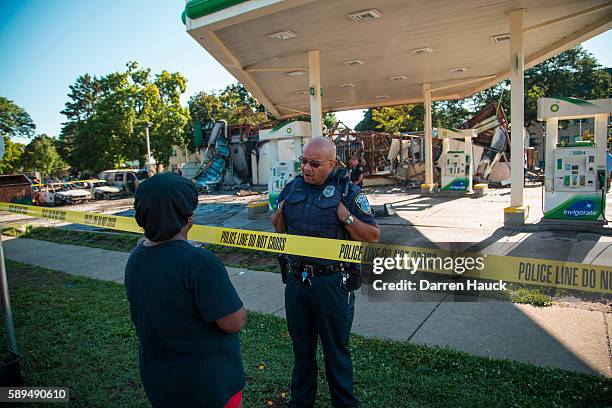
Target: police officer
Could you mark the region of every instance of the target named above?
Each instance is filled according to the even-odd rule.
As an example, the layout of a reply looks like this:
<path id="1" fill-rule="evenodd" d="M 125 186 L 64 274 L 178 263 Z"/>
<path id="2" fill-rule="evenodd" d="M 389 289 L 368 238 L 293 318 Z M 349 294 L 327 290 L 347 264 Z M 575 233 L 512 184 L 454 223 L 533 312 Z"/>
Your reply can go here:
<path id="1" fill-rule="evenodd" d="M 313 407 L 316 399 L 317 371 L 316 356 L 317 338 L 320 337 L 324 353 L 326 377 L 334 407 L 357 407 L 359 403 L 353 392 L 353 380 L 352 363 L 348 345 L 354 313 L 355 294 L 348 287 L 346 268 L 341 262 L 310 257 L 288 256 L 288 276 L 285 291 L 285 302 L 288 330 L 293 342 L 294 364 L 291 386 L 291 396 L 290 407 Z M 290 234 L 336 239 L 350 239 L 365 242 L 377 242 L 380 232 L 366 197 L 358 186 L 338 177 L 336 170 L 336 148 L 331 140 L 320 137 L 314 139 L 305 147 L 301 163 L 301 175 L 292 180 L 281 192 L 277 211 L 272 217 L 272 222 L 277 232 L 286 232 Z"/>

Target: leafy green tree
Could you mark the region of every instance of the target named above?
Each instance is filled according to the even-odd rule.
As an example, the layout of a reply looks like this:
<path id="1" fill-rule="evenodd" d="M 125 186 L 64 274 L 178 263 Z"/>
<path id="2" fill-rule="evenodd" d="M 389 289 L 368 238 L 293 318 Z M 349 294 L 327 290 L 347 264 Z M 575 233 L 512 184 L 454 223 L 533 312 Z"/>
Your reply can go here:
<path id="1" fill-rule="evenodd" d="M 383 132 L 394 133 L 412 131 L 422 131 L 424 122 L 424 109 L 423 104 L 409 104 L 407 105 L 401 105 L 370 109 L 364 114 L 364 118 L 357 125 L 355 129 L 359 131 L 366 130 L 385 131 Z M 458 127 L 471 115 L 464 101 L 444 101 L 432 103 L 432 123 L 434 127 Z"/>
<path id="2" fill-rule="evenodd" d="M 61 158 L 55 147 L 54 139 L 44 134 L 42 134 L 33 138 L 27 146 L 25 146 L 23 154 L 23 164 L 26 171 L 39 172 L 43 179 L 48 177 L 61 170 L 65 169 L 67 165 Z"/>
<path id="3" fill-rule="evenodd" d="M 228 85 L 220 94 L 221 97 L 226 96 L 231 96 L 231 100 L 232 98 L 238 106 L 248 106 L 252 111 L 261 113 L 265 112 L 265 107 L 256 100 L 246 89 L 241 83 L 233 83 L 235 84 Z"/>
<path id="4" fill-rule="evenodd" d="M 6 136 L 3 136 L 5 145 L 5 151 L 4 156 L 0 162 L 0 174 L 13 174 L 18 172 L 22 167 L 22 158 L 24 149 L 24 145 L 20 143 L 16 143 L 12 142 L 10 138 Z"/>
<path id="5" fill-rule="evenodd" d="M 527 125 L 537 119 L 537 99 L 543 97 L 565 96 L 586 99 L 608 98 L 612 96 L 612 85 L 610 71 L 601 67 L 595 58 L 580 46 L 574 48 L 559 54 L 525 71 L 525 121 Z M 464 100 L 454 101 L 434 102 L 432 108 L 432 121 L 434 126 L 449 127 L 457 127 L 470 117 L 492 102 L 500 103 L 506 114 L 510 115 L 510 80 L 505 80 Z M 389 132 L 422 130 L 423 120 L 423 104 L 367 109 L 362 121 L 356 126 L 356 130 L 381 130 Z"/>
<path id="6" fill-rule="evenodd" d="M 372 108 L 365 110 L 363 119 L 355 126 L 355 131 L 360 131 L 375 130 L 379 123 L 375 122 L 373 118 L 373 110 Z"/>
<path id="7" fill-rule="evenodd" d="M 591 99 L 608 98 L 612 96 L 612 83 L 610 72 L 599 64 L 596 58 L 581 46 L 577 46 L 553 57 L 525 71 L 525 123 L 535 122 L 537 118 L 537 99 L 543 97 L 554 97 L 558 96 Z M 508 116 L 510 112 L 510 81 L 506 80 L 477 94 L 472 98 L 474 113 L 481 109 L 491 102 L 501 102 L 502 107 Z"/>
<path id="8" fill-rule="evenodd" d="M 155 115 L 155 126 L 152 130 L 151 135 L 151 147 L 152 153 L 158 163 L 162 163 L 167 166 L 173 151 L 173 146 L 178 146 L 182 147 L 188 145 L 190 137 L 186 132 L 190 118 L 188 110 L 179 104 L 175 104 L 165 106 Z"/>
<path id="9" fill-rule="evenodd" d="M 146 130 L 149 125 L 151 152 L 159 164 L 168 164 L 173 145 L 183 145 L 185 141 L 185 127 L 189 120 L 189 113 L 180 103 L 180 97 L 186 90 L 186 78 L 179 73 L 172 73 L 164 71 L 152 78 L 150 69 L 140 68 L 136 62 L 129 62 L 124 72 L 114 72 L 99 78 L 93 77 L 87 74 L 80 76 L 70 88 L 69 99 L 62 113 L 68 118 L 61 131 L 58 145 L 61 153 L 72 166 L 95 173 L 105 169 L 121 167 L 125 162 L 137 160 L 141 163 L 145 163 L 146 151 Z"/>
<path id="10" fill-rule="evenodd" d="M 372 120 L 378 123 L 376 130 L 392 133 L 397 133 L 410 130 L 417 131 L 423 129 L 423 112 L 422 105 L 412 104 L 407 105 L 401 105 L 377 108 L 372 110 Z"/>
<path id="11" fill-rule="evenodd" d="M 20 170 L 22 166 L 21 163 L 24 149 L 24 145 L 20 143 L 16 143 L 11 140 L 11 137 L 31 137 L 35 129 L 35 126 L 30 116 L 24 109 L 5 97 L 0 97 L 0 137 L 4 139 L 5 149 L 4 156 L 0 162 L 0 174 L 11 174 Z"/>
<path id="12" fill-rule="evenodd" d="M 220 119 L 225 116 L 222 112 L 224 108 L 220 98 L 214 93 L 208 93 L 201 91 L 191 96 L 188 102 L 188 107 L 192 120 L 199 122 L 204 124 L 208 122 Z"/>
<path id="13" fill-rule="evenodd" d="M 328 112 L 324 114 L 323 115 L 323 127 L 324 131 L 328 131 L 333 128 L 338 121 L 338 120 L 334 112 Z"/>
<path id="14" fill-rule="evenodd" d="M 432 119 L 433 126 L 437 127 L 452 128 L 457 128 L 473 115 L 468 108 L 466 102 L 463 100 L 451 100 L 449 101 L 434 102 L 433 108 Z"/>
<path id="15" fill-rule="evenodd" d="M 223 91 L 217 92 L 200 92 L 192 96 L 188 102 L 189 111 L 193 120 L 203 123 L 211 121 L 226 120 L 229 125 L 247 124 L 256 125 L 267 122 L 269 120 L 265 112 L 265 108 L 255 100 L 241 84 L 233 84 L 226 87 Z"/>
<path id="16" fill-rule="evenodd" d="M 19 136 L 26 137 L 30 137 L 34 134 L 35 126 L 29 114 L 21 107 L 17 105 L 12 101 L 4 97 L 0 97 L 0 135 L 11 137 Z"/>

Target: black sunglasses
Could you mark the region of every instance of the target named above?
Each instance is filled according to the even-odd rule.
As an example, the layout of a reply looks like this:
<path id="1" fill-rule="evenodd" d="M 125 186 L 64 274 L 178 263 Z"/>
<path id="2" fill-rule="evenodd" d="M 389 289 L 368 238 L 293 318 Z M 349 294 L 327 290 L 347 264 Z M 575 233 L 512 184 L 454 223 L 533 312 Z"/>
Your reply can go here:
<path id="1" fill-rule="evenodd" d="M 330 160 L 326 160 L 322 161 L 312 160 L 307 159 L 302 156 L 298 159 L 300 160 L 302 166 L 304 166 L 308 164 L 313 168 L 318 168 L 322 164 L 326 162 L 331 162 L 335 160 L 336 159 Z"/>

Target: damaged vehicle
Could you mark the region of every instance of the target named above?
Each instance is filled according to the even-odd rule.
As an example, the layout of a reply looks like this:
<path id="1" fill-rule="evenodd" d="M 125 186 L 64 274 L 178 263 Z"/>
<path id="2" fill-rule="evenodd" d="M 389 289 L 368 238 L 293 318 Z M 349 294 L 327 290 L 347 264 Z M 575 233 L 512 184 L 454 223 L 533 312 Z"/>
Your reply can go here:
<path id="1" fill-rule="evenodd" d="M 100 179 L 108 182 L 110 186 L 113 186 L 120 189 L 127 194 L 134 194 L 135 191 L 139 183 L 143 180 L 148 177 L 147 173 L 140 170 L 105 170 L 98 175 L 98 179 Z"/>
<path id="2" fill-rule="evenodd" d="M 55 204 L 77 204 L 89 201 L 92 199 L 92 195 L 87 191 L 80 189 L 75 185 L 71 184 L 59 184 L 59 190 L 55 194 Z"/>
<path id="3" fill-rule="evenodd" d="M 47 205 L 77 204 L 89 201 L 92 199 L 92 195 L 87 191 L 80 189 L 75 185 L 64 183 L 51 183 L 40 187 L 40 189 L 36 195 L 36 202 L 40 204 Z"/>
<path id="4" fill-rule="evenodd" d="M 110 185 L 106 180 L 86 180 L 75 183 L 78 187 L 84 190 L 88 191 L 95 200 L 108 200 L 122 198 L 124 194 L 123 190 L 118 187 Z"/>

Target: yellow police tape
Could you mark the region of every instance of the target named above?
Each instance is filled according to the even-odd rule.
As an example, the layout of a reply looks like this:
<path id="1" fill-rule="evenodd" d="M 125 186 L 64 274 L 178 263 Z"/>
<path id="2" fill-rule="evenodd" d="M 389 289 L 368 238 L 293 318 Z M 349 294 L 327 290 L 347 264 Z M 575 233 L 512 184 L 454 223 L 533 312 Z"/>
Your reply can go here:
<path id="1" fill-rule="evenodd" d="M 414 262 L 420 259 L 418 271 L 430 272 L 449 275 L 457 274 L 458 264 L 452 262 L 461 257 L 472 261 L 462 262 L 463 276 L 484 279 L 578 290 L 608 294 L 612 294 L 612 266 L 597 265 L 519 257 L 470 253 L 387 244 L 371 244 L 353 241 L 330 239 L 217 227 L 196 225 L 191 230 L 189 238 L 195 241 L 241 248 L 328 259 L 347 262 L 372 264 L 375 258 L 393 258 L 407 256 Z M 131 217 L 39 207 L 0 202 L 0 210 L 36 217 L 130 232 L 142 233 L 143 231 Z M 484 266 L 478 270 L 477 265 Z"/>

